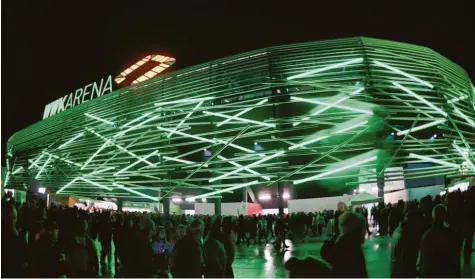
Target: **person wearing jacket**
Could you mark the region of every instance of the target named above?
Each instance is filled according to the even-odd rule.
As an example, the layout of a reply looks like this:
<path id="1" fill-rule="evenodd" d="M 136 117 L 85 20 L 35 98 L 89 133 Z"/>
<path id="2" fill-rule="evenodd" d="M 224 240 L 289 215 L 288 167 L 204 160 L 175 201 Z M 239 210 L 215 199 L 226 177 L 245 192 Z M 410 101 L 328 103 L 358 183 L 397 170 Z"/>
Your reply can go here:
<path id="1" fill-rule="evenodd" d="M 333 276 L 336 278 L 341 278 L 345 277 L 350 278 L 367 278 L 366 264 L 365 257 L 363 253 L 362 245 L 365 239 L 365 222 L 362 216 L 353 212 L 347 211 L 339 216 L 339 234 L 335 241 L 328 250 L 328 253 L 325 259 L 333 266 Z"/>
<path id="2" fill-rule="evenodd" d="M 208 234 L 204 242 L 204 247 L 206 255 L 206 265 L 205 274 L 204 274 L 206 278 L 222 278 L 224 277 L 227 264 L 226 256 L 226 252 L 223 244 L 220 240 L 221 234 L 221 218 L 218 216 L 216 216 L 212 223 Z"/>

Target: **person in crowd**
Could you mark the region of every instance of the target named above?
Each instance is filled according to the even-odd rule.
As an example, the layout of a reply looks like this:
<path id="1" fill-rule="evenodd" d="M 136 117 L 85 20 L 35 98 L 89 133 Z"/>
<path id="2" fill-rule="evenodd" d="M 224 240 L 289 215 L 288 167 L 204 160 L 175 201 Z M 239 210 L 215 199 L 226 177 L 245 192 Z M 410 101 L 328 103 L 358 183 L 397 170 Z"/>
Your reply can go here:
<path id="1" fill-rule="evenodd" d="M 169 270 L 169 264 L 171 255 L 173 251 L 173 246 L 168 242 L 166 234 L 166 229 L 160 226 L 155 229 L 156 233 L 152 240 L 153 260 L 152 264 L 154 271 L 153 269 L 154 274 L 160 278 L 168 278 Z"/>
<path id="2" fill-rule="evenodd" d="M 273 244 L 274 244 L 275 250 L 280 251 L 282 247 L 283 248 L 285 249 L 290 247 L 286 245 L 285 240 L 285 231 L 284 216 L 282 216 L 276 221 L 275 225 L 275 229 L 274 227 L 276 237 L 277 237 Z"/>
<path id="3" fill-rule="evenodd" d="M 471 264 L 472 254 L 474 252 L 473 245 L 473 239 L 475 227 L 475 186 L 472 186 L 469 190 L 464 193 L 465 197 L 465 206 L 464 210 L 466 218 L 465 222 L 464 231 L 464 252 L 463 250 L 464 258 L 464 264 Z"/>
<path id="4" fill-rule="evenodd" d="M 287 269 L 289 278 L 333 278 L 332 271 L 332 267 L 326 263 L 320 260 L 310 257 L 303 259 L 299 259 L 295 257 L 291 257 L 285 264 L 285 268 Z"/>
<path id="5" fill-rule="evenodd" d="M 392 210 L 389 216 L 389 234 L 391 237 L 393 233 L 403 219 L 404 201 L 400 200 L 399 200 L 396 207 Z"/>
<path id="6" fill-rule="evenodd" d="M 86 220 L 78 219 L 76 224 L 76 228 L 75 241 L 72 248 L 69 252 L 69 258 L 68 262 L 71 266 L 67 277 L 95 277 L 99 276 L 98 255 L 96 247 L 93 240 L 87 235 L 88 229 L 88 224 Z"/>
<path id="7" fill-rule="evenodd" d="M 209 232 L 204 242 L 204 247 L 206 255 L 206 264 L 205 274 L 204 274 L 206 278 L 222 278 L 225 276 L 225 272 L 227 264 L 226 253 L 223 243 L 220 241 L 221 237 L 221 216 L 216 216 L 212 222 Z"/>
<path id="8" fill-rule="evenodd" d="M 206 256 L 204 249 L 202 237 L 204 232 L 204 222 L 200 219 L 196 218 L 190 223 L 187 234 L 184 238 L 177 242 L 171 260 L 171 271 L 174 278 L 201 278 L 203 275 L 205 270 Z"/>
<path id="9" fill-rule="evenodd" d="M 31 277 L 52 278 L 57 278 L 61 276 L 65 276 L 67 273 L 65 263 L 65 252 L 59 244 L 58 234 L 59 230 L 57 225 L 54 221 L 48 220 L 45 225 L 44 231 L 38 239 L 34 242 L 31 254 L 30 267 L 29 265 Z"/>
<path id="10" fill-rule="evenodd" d="M 264 239 L 264 243 L 265 245 L 268 241 L 267 238 L 268 234 L 267 225 L 267 220 L 263 217 L 265 216 L 260 216 L 258 219 L 258 244 L 261 245 L 261 239 Z"/>
<path id="11" fill-rule="evenodd" d="M 339 217 L 340 234 L 328 250 L 328 251 L 324 258 L 332 265 L 334 277 L 340 278 L 344 277 L 359 278 L 364 278 L 368 277 L 366 269 L 366 263 L 362 248 L 365 238 L 365 222 L 363 217 L 355 212 L 347 211 L 342 214 Z"/>
<path id="12" fill-rule="evenodd" d="M 247 238 L 246 233 L 246 223 L 245 219 L 243 215 L 239 215 L 238 219 L 237 228 L 237 245 L 240 245 L 245 239 L 247 242 L 248 247 L 249 245 L 249 238 Z"/>
<path id="13" fill-rule="evenodd" d="M 269 213 L 266 217 L 267 225 L 268 235 L 272 235 L 270 236 L 274 237 L 273 225 L 274 221 L 274 215 L 270 214 Z"/>
<path id="14" fill-rule="evenodd" d="M 19 235 L 17 228 L 17 210 L 13 204 L 9 203 L 4 203 L 2 200 L 2 232 L 1 236 L 2 240 L 1 244 L 2 254 L 2 277 L 7 278 L 12 278 L 25 277 L 27 264 L 27 244 L 25 235 Z"/>
<path id="15" fill-rule="evenodd" d="M 124 257 L 125 249 L 125 240 L 126 236 L 125 233 L 125 229 L 124 216 L 121 214 L 116 214 L 113 223 L 113 237 L 115 252 L 114 254 L 115 258 L 115 266 L 116 274 L 118 273 L 119 269 L 119 267 Z"/>
<path id="16" fill-rule="evenodd" d="M 401 223 L 394 231 L 392 236 L 391 255 L 391 278 L 414 278 L 418 276 L 417 267 L 417 261 L 419 253 L 422 234 L 419 215 L 418 212 L 417 203 L 412 202 L 407 204 L 406 205 L 406 211 L 404 220 Z"/>
<path id="17" fill-rule="evenodd" d="M 223 243 L 226 254 L 226 266 L 225 271 L 224 278 L 234 278 L 234 275 L 232 265 L 234 261 L 235 255 L 235 245 L 236 245 L 234 236 L 233 227 L 233 218 L 230 216 L 226 216 L 222 218 L 222 223 L 221 242 Z"/>
<path id="18" fill-rule="evenodd" d="M 250 217 L 247 223 L 248 230 L 247 228 L 247 230 L 249 234 L 249 238 L 248 239 L 252 240 L 254 245 L 255 245 L 259 242 L 257 241 L 258 225 L 258 220 L 256 216 L 257 215 L 254 215 Z"/>
<path id="19" fill-rule="evenodd" d="M 436 205 L 433 210 L 432 214 L 433 220 L 432 226 L 425 233 L 422 238 L 421 246 L 420 267 L 421 265 L 420 276 L 422 278 L 447 278 L 460 277 L 460 271 L 454 270 L 454 264 L 460 260 L 454 258 L 454 243 L 456 246 L 456 240 L 452 240 L 452 235 L 449 228 L 444 225 L 447 213 L 446 208 L 442 205 Z"/>
<path id="20" fill-rule="evenodd" d="M 113 226 L 109 212 L 105 212 L 102 216 L 101 220 L 99 224 L 99 241 L 101 244 L 101 264 L 102 272 L 105 273 L 107 265 L 106 264 L 106 259 L 110 268 L 111 259 L 111 255 L 112 233 L 112 226 Z"/>
<path id="21" fill-rule="evenodd" d="M 182 224 L 179 224 L 177 228 L 174 236 L 171 243 L 174 245 L 186 235 L 186 226 Z"/>
<path id="22" fill-rule="evenodd" d="M 164 227 L 165 225 L 165 231 L 168 243 L 169 242 L 171 242 L 174 237 L 173 230 L 174 230 L 174 226 L 172 222 L 168 221 L 166 221 Z"/>

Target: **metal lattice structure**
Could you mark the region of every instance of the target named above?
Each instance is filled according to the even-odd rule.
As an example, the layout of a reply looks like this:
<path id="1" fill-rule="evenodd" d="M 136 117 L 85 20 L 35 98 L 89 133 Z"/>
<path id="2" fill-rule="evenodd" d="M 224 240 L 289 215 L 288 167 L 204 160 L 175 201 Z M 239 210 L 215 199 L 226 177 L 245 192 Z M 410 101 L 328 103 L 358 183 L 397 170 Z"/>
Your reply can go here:
<path id="1" fill-rule="evenodd" d="M 126 87 L 48 118 L 18 132 L 8 140 L 8 175 L 7 184 L 14 188 L 37 184 L 46 185 L 55 192 L 73 195 L 147 199 L 157 201 L 157 190 L 168 192 L 183 188 L 201 189 L 192 199 L 215 195 L 258 184 L 270 185 L 280 182 L 289 182 L 295 185 L 333 179 L 345 179 L 349 185 L 357 180 L 359 168 L 375 168 L 375 174 L 366 178 L 366 182 L 376 182 L 379 173 L 389 166 L 402 166 L 416 162 L 431 163 L 431 167 L 404 170 L 405 179 L 439 175 L 475 174 L 473 149 L 475 145 L 475 90 L 465 70 L 428 48 L 390 41 L 357 37 L 266 48 L 202 64 L 194 67 L 167 73 L 135 85 Z M 429 138 L 436 130 L 442 137 Z"/>

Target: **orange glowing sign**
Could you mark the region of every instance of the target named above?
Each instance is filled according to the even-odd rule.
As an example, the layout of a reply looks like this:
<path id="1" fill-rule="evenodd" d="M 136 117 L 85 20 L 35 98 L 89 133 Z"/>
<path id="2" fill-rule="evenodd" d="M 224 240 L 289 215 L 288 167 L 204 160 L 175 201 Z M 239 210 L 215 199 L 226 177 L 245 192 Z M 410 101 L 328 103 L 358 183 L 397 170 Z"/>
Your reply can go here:
<path id="1" fill-rule="evenodd" d="M 154 77 L 158 75 L 174 64 L 176 61 L 176 59 L 171 57 L 160 55 L 148 55 L 120 73 L 115 79 L 115 82 L 121 86 L 127 86 L 132 84 L 136 84 Z"/>

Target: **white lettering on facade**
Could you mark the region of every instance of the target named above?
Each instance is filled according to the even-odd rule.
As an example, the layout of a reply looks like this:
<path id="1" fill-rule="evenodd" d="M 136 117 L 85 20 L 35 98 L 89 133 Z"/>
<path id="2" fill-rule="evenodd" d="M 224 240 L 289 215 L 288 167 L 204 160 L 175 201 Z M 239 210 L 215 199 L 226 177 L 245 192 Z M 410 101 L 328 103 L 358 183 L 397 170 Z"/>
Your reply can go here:
<path id="1" fill-rule="evenodd" d="M 70 108 L 88 101 L 87 97 L 85 96 L 90 95 L 89 101 L 95 96 L 99 97 L 105 95 L 103 94 L 112 92 L 112 76 L 109 76 L 106 80 L 104 85 L 104 79 L 101 79 L 99 86 L 96 82 L 87 85 L 83 88 L 80 88 L 74 91 L 74 98 L 73 96 L 73 92 L 46 105 L 44 110 L 43 119 Z M 90 90 L 92 86 L 92 90 Z"/>

